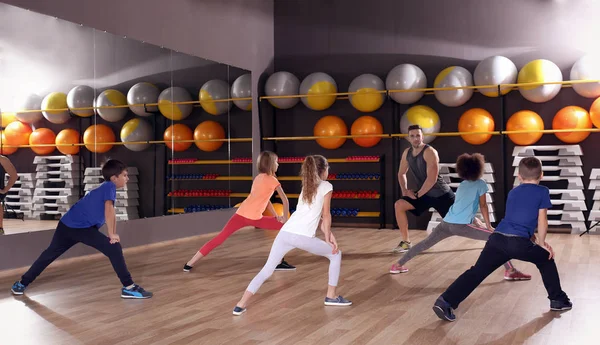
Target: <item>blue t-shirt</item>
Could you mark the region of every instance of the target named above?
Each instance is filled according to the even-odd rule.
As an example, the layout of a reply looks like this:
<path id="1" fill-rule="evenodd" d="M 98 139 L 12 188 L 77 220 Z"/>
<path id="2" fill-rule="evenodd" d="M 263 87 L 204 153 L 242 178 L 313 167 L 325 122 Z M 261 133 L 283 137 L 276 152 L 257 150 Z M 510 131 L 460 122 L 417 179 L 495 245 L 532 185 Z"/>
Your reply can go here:
<path id="1" fill-rule="evenodd" d="M 465 180 L 461 182 L 455 194 L 455 200 L 444 219 L 445 222 L 453 224 L 470 224 L 475 216 L 479 208 L 479 198 L 487 193 L 488 189 L 487 184 L 484 180 L 480 179 L 473 181 Z"/>
<path id="2" fill-rule="evenodd" d="M 506 210 L 504 219 L 499 223 L 495 231 L 503 233 L 522 237 L 531 238 L 538 224 L 538 215 L 540 209 L 548 209 L 552 207 L 549 190 L 547 187 L 529 183 L 525 183 L 516 187 L 509 192 L 506 205 Z"/>
<path id="3" fill-rule="evenodd" d="M 95 226 L 100 227 L 105 223 L 105 201 L 110 200 L 114 203 L 116 199 L 116 186 L 111 180 L 103 183 L 97 188 L 92 190 L 69 209 L 65 215 L 61 218 L 61 222 L 71 228 L 87 228 Z"/>

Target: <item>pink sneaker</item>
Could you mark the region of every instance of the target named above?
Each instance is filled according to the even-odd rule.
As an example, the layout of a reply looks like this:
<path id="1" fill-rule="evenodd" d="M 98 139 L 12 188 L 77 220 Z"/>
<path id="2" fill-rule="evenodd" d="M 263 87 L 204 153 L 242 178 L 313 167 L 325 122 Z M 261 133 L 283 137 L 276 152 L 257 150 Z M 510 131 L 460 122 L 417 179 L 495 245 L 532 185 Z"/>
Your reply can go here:
<path id="1" fill-rule="evenodd" d="M 392 265 L 389 271 L 392 275 L 393 274 L 405 273 L 409 271 L 407 267 L 399 265 L 399 264 L 396 263 Z"/>
<path id="2" fill-rule="evenodd" d="M 504 279 L 510 281 L 530 280 L 532 276 L 521 272 L 517 270 L 512 271 L 512 272 L 507 270 L 504 275 Z"/>

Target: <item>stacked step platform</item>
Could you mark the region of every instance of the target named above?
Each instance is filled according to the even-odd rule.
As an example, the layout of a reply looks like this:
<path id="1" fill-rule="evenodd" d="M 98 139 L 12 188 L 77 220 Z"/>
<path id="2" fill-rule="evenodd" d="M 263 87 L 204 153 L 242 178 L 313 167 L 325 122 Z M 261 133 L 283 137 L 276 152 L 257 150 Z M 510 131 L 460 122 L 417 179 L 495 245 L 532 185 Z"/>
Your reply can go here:
<path id="1" fill-rule="evenodd" d="M 482 178 L 487 184 L 488 188 L 487 199 L 487 204 L 491 222 L 496 223 L 493 193 L 494 193 L 494 185 L 495 181 L 494 170 L 492 164 L 486 161 L 484 168 L 484 174 Z M 443 180 L 448 183 L 452 190 L 456 191 L 462 180 L 461 179 L 456 171 L 456 163 L 439 163 L 439 173 Z M 430 207 L 429 211 L 433 213 L 427 227 L 427 232 L 429 233 L 442 221 L 443 217 L 434 209 Z M 476 216 L 483 221 L 483 217 L 479 211 Z"/>
<path id="2" fill-rule="evenodd" d="M 33 163 L 36 167 L 35 181 L 35 188 L 32 203 L 31 217 L 34 219 L 45 220 L 57 220 L 68 211 L 70 207 L 78 201 L 80 197 L 81 185 L 81 172 L 83 169 L 83 163 L 78 156 L 69 156 L 36 156 Z"/>
<path id="3" fill-rule="evenodd" d="M 514 148 L 513 153 L 514 180 L 513 187 L 519 186 L 520 182 L 518 178 L 518 164 L 524 157 L 534 156 L 542 161 L 542 170 L 544 175 L 540 183 L 550 189 L 550 195 L 553 206 L 548 212 L 549 231 L 580 233 L 586 230 L 584 213 L 587 209 L 584 192 L 582 162 L 581 158 L 583 154 L 580 145 L 536 145 L 532 146 L 518 146 Z"/>
<path id="4" fill-rule="evenodd" d="M 5 199 L 6 210 L 5 214 L 5 218 L 9 218 L 32 219 L 32 203 L 35 186 L 35 173 L 18 173 L 18 178 L 14 185 L 7 193 Z M 8 182 L 9 176 L 5 174 L 5 186 Z"/>
<path id="5" fill-rule="evenodd" d="M 131 220 L 139 218 L 138 205 L 139 207 L 138 178 L 139 173 L 136 167 L 128 167 L 127 170 L 129 177 L 128 183 L 121 189 L 117 189 L 117 197 L 115 207 L 117 221 Z M 100 186 L 104 181 L 101 172 L 101 168 L 86 168 L 85 170 L 84 185 L 85 183 L 84 189 L 86 194 L 90 191 Z"/>

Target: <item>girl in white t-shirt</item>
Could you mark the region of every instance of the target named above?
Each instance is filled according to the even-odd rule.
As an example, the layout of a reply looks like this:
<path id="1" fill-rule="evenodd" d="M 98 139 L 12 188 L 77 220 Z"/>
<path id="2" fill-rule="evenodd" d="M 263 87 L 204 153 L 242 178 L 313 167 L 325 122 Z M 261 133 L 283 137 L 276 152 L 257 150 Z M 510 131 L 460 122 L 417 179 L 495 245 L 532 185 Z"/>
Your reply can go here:
<path id="1" fill-rule="evenodd" d="M 237 304 L 233 311 L 233 315 L 240 315 L 246 311 L 246 306 L 249 300 L 272 274 L 286 253 L 295 248 L 301 249 L 314 254 L 326 257 L 330 260 L 329 271 L 329 282 L 327 295 L 323 304 L 337 306 L 350 306 L 351 302 L 336 294 L 336 288 L 340 274 L 341 262 L 341 254 L 334 236 L 331 231 L 331 221 L 330 204 L 333 187 L 327 180 L 329 166 L 325 157 L 318 155 L 306 156 L 301 169 L 302 183 L 302 189 L 296 210 L 283 226 L 274 241 L 266 264 L 250 283 L 242 298 Z M 326 241 L 316 238 L 315 234 L 319 224 Z"/>

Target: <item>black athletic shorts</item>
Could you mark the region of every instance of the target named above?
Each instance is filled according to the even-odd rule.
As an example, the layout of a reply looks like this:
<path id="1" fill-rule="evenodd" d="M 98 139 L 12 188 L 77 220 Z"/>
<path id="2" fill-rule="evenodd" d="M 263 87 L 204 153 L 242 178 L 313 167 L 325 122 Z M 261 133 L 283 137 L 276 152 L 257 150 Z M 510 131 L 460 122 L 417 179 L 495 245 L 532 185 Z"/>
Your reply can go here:
<path id="1" fill-rule="evenodd" d="M 418 216 L 425 212 L 430 208 L 434 208 L 442 217 L 445 217 L 450 208 L 453 204 L 455 199 L 455 194 L 452 192 L 441 195 L 442 196 L 437 197 L 433 197 L 426 195 L 422 196 L 417 199 L 412 199 L 404 195 L 401 199 L 405 200 L 413 206 L 415 210 L 410 210 L 414 215 Z"/>

